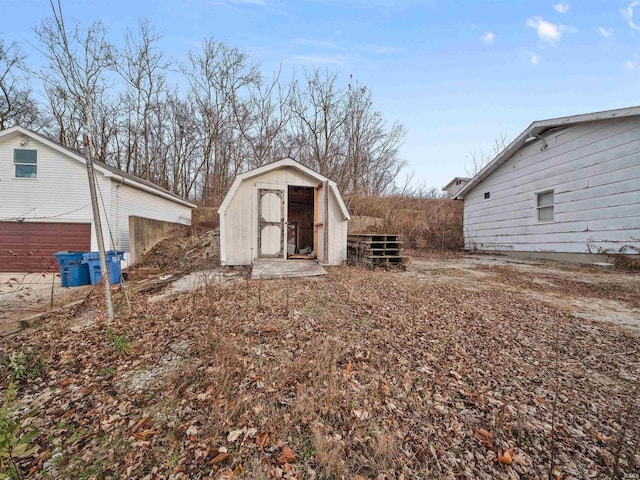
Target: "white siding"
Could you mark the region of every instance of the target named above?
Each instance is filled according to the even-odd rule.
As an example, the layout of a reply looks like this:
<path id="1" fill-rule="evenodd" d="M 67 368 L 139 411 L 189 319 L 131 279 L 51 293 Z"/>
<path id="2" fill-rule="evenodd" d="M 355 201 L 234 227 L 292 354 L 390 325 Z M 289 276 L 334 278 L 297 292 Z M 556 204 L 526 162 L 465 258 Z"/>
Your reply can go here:
<path id="1" fill-rule="evenodd" d="M 20 145 L 21 135 L 11 135 L 0 143 L 0 221 L 10 221 L 17 218 L 23 218 L 25 222 L 54 222 L 91 223 L 91 250 L 97 249 L 97 241 L 92 221 L 92 212 L 88 187 L 86 167 L 78 162 L 63 155 L 33 138 L 24 146 Z M 15 171 L 13 163 L 13 152 L 15 148 L 34 149 L 38 151 L 37 164 L 37 178 L 15 178 Z M 98 175 L 98 190 L 103 193 L 104 203 L 108 210 L 110 204 L 108 180 Z M 101 207 L 101 216 L 104 225 L 106 217 Z M 102 231 L 107 232 L 106 225 Z"/>
<path id="2" fill-rule="evenodd" d="M 121 184 L 117 179 L 111 179 L 111 206 L 110 225 L 114 240 L 113 248 L 130 252 L 129 227 L 129 216 L 135 216 L 187 225 L 191 224 L 191 208 L 125 184 Z"/>
<path id="3" fill-rule="evenodd" d="M 285 201 L 288 205 L 287 186 L 297 186 L 316 187 L 322 183 L 293 167 L 286 167 L 269 171 L 259 176 L 242 181 L 221 220 L 224 225 L 221 231 L 221 245 L 224 265 L 250 265 L 257 258 L 257 188 L 283 188 L 285 192 Z M 338 264 L 346 259 L 346 233 L 347 223 L 343 218 L 341 210 L 334 196 L 330 195 L 329 201 L 330 211 L 330 243 L 336 242 L 335 252 L 329 248 L 329 263 Z M 319 221 L 323 218 L 324 192 L 322 188 L 318 199 Z M 322 259 L 323 237 L 321 228 L 318 234 L 318 240 L 319 246 L 317 254 L 318 258 Z"/>
<path id="4" fill-rule="evenodd" d="M 640 248 L 640 117 L 618 120 L 606 120 L 568 127 L 545 135 L 548 147 L 544 150 L 542 141 L 538 140 L 523 147 L 465 196 L 464 223 L 465 246 L 469 249 L 550 252 L 596 253 L 600 249 L 616 251 L 625 246 Z M 555 193 L 554 222 L 537 222 L 536 193 L 552 189 Z M 484 199 L 485 192 L 489 192 L 490 198 Z"/>
<path id="5" fill-rule="evenodd" d="M 347 232 L 348 222 L 344 220 L 343 213 L 333 194 L 329 193 L 329 240 L 328 263 L 332 265 L 338 265 L 347 260 Z"/>
<path id="6" fill-rule="evenodd" d="M 0 141 L 0 222 L 21 218 L 28 222 L 74 222 L 91 224 L 91 250 L 98 250 L 85 165 L 32 138 L 26 146 L 20 146 L 21 135 L 11 134 Z M 96 177 L 97 191 L 105 247 L 129 251 L 128 215 L 133 215 L 171 222 L 191 224 L 191 208 L 118 182 L 98 173 Z M 37 149 L 38 153 L 37 179 L 15 178 L 13 159 L 13 148 Z M 112 243 L 110 231 L 113 235 Z"/>

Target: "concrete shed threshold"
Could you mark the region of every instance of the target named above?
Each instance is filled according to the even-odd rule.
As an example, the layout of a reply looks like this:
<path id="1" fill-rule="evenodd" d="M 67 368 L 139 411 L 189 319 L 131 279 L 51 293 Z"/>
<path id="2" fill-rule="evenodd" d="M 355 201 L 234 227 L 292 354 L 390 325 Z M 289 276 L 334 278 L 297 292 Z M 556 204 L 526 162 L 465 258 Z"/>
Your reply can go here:
<path id="1" fill-rule="evenodd" d="M 252 279 L 272 279 L 317 276 L 326 274 L 327 273 L 321 265 L 315 261 L 309 260 L 294 260 L 272 259 L 259 259 L 253 265 L 251 276 Z"/>

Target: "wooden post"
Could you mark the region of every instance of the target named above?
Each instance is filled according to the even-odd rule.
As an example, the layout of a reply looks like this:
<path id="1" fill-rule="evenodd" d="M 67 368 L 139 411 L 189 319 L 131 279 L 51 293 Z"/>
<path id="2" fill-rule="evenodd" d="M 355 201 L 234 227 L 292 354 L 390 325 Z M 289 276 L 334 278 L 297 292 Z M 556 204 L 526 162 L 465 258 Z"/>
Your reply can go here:
<path id="1" fill-rule="evenodd" d="M 101 278 L 103 279 L 105 288 L 105 299 L 107 314 L 109 321 L 114 320 L 114 314 L 111 294 L 109 274 L 107 262 L 101 221 L 95 183 L 95 173 L 91 153 L 91 141 L 89 135 L 85 133 L 84 137 L 86 166 L 92 207 L 93 217 L 98 247 L 101 272 L 102 272 Z M 88 126 L 85 125 L 86 130 L 88 133 Z M 88 118 L 88 114 L 85 112 L 86 118 Z"/>

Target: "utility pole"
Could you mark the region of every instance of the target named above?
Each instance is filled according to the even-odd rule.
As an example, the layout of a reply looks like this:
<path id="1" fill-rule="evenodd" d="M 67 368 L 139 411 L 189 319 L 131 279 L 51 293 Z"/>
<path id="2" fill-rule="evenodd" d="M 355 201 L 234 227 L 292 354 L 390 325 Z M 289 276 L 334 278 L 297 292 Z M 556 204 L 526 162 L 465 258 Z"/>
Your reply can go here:
<path id="1" fill-rule="evenodd" d="M 89 134 L 85 132 L 83 140 L 85 148 L 85 156 L 88 179 L 92 208 L 95 230 L 98 246 L 100 266 L 105 289 L 105 298 L 107 313 L 109 321 L 115 320 L 111 295 L 110 282 L 105 249 L 104 240 L 97 196 L 96 191 L 94 168 L 92 157 L 92 149 L 91 140 Z M 89 132 L 86 121 L 85 126 L 86 131 Z M 87 111 L 85 111 L 86 118 L 88 118 Z"/>

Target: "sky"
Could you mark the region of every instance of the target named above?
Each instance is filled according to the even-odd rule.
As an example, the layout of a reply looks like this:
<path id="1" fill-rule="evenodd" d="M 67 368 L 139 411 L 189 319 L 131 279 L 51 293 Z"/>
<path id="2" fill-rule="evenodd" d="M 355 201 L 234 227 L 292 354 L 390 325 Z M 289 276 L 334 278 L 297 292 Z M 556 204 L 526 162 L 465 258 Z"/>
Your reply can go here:
<path id="1" fill-rule="evenodd" d="M 226 42 L 250 55 L 268 77 L 282 67 L 282 78 L 304 77 L 304 70 L 319 67 L 338 73 L 345 86 L 352 77 L 372 91 L 375 106 L 389 124 L 398 121 L 408 130 L 400 155 L 409 163 L 398 180 L 401 184 L 410 175 L 412 186 L 441 187 L 457 176 L 468 176 L 473 170 L 474 161 L 490 155 L 497 139 L 512 141 L 534 120 L 640 105 L 640 0 L 520 1 L 420 0 L 61 0 L 64 16 L 87 25 L 99 18 L 109 28 L 111 40 L 118 44 L 125 29 L 135 28 L 139 19 L 146 18 L 163 36 L 161 47 L 175 61 L 184 61 L 189 51 L 198 49 L 204 37 Z M 0 0 L 0 35 L 6 43 L 20 42 L 31 65 L 39 62 L 33 30 L 50 12 L 49 0 Z"/>

